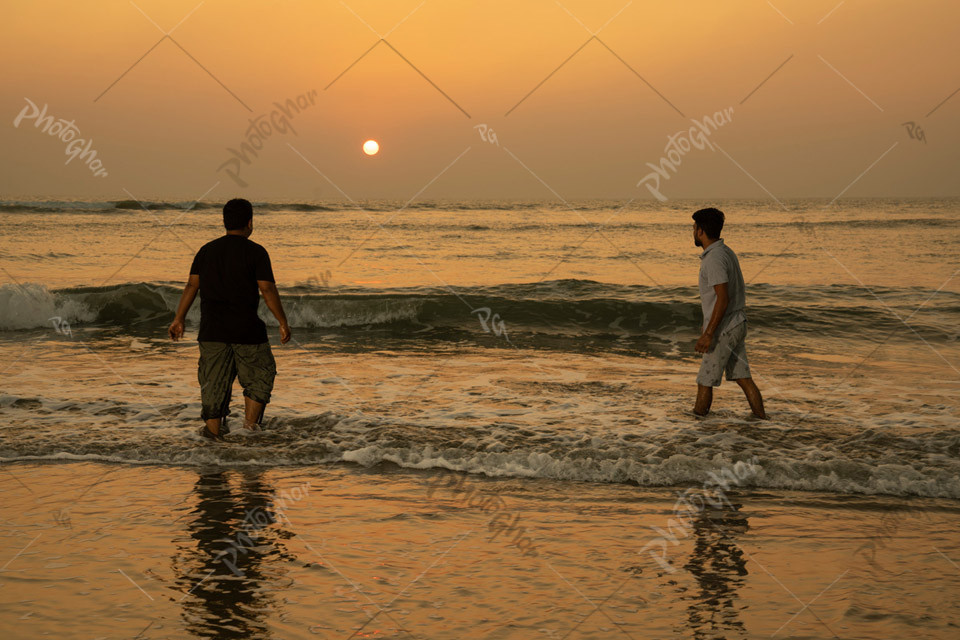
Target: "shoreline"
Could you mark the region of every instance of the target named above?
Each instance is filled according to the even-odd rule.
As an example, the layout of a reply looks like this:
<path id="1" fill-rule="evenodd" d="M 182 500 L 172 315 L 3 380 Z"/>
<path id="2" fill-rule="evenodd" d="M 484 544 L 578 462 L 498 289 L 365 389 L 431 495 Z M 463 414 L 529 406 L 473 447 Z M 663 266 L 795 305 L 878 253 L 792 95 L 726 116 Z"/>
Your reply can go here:
<path id="1" fill-rule="evenodd" d="M 960 521 L 960 506 L 941 500 L 815 495 L 805 492 L 731 491 L 729 505 L 692 514 L 687 528 L 677 520 L 676 490 L 515 478 L 493 479 L 395 467 L 368 469 L 345 464 L 311 468 L 195 469 L 55 462 L 7 467 L 29 490 L 7 475 L 0 485 L 13 517 L 0 524 L 8 565 L 0 576 L 0 595 L 11 619 L 20 620 L 8 637 L 58 636 L 201 637 L 293 638 L 346 637 L 360 628 L 376 637 L 531 638 L 547 628 L 560 637 L 573 630 L 582 638 L 610 638 L 621 629 L 634 637 L 665 637 L 701 633 L 747 638 L 767 636 L 777 631 L 814 638 L 851 637 L 874 639 L 902 637 L 920 624 L 931 638 L 951 638 L 960 619 L 960 608 L 953 598 L 960 576 L 944 558 L 960 558 L 953 534 Z M 496 512 L 453 491 L 456 482 L 504 505 Z M 818 616 L 792 616 L 802 607 L 789 592 L 806 602 L 833 583 L 813 606 Z M 59 611 L 72 611 L 70 624 Z"/>

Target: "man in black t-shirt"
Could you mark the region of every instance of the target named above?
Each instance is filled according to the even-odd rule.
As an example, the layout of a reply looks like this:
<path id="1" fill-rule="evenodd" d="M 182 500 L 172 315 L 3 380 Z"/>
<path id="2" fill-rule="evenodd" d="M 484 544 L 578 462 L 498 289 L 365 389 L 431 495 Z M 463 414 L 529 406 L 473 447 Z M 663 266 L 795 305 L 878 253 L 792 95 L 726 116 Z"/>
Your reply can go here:
<path id="1" fill-rule="evenodd" d="M 196 254 L 175 317 L 167 333 L 176 341 L 183 335 L 185 318 L 198 292 L 201 298 L 201 318 L 198 338 L 200 354 L 198 369 L 202 406 L 201 417 L 205 422 L 199 435 L 219 441 L 227 431 L 221 422 L 228 416 L 233 380 L 238 377 L 245 397 L 245 428 L 256 429 L 262 420 L 265 405 L 269 402 L 276 373 L 275 361 L 267 338 L 266 326 L 257 313 L 261 293 L 268 308 L 278 321 L 282 345 L 289 341 L 291 334 L 275 283 L 269 255 L 262 246 L 248 239 L 253 229 L 251 203 L 243 199 L 232 199 L 223 208 L 223 219 L 227 234 L 206 244 Z"/>

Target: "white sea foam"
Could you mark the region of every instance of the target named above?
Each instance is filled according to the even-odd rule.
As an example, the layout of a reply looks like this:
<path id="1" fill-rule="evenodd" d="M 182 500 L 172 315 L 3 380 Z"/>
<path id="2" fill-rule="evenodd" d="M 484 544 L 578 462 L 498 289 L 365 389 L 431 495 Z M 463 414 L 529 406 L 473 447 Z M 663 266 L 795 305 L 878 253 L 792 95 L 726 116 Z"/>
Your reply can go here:
<path id="1" fill-rule="evenodd" d="M 139 464 L 257 466 L 266 467 L 347 462 L 369 467 L 388 462 L 409 469 L 444 469 L 496 477 L 546 478 L 570 482 L 633 483 L 643 486 L 670 486 L 702 483 L 712 474 L 739 464 L 750 466 L 743 487 L 815 491 L 846 494 L 914 496 L 960 499 L 960 462 L 946 453 L 960 441 L 960 435 L 953 429 L 919 439 L 871 433 L 852 442 L 823 435 L 815 441 L 775 425 L 748 437 L 741 423 L 730 423 L 727 432 L 710 434 L 691 429 L 666 432 L 640 428 L 630 433 L 607 433 L 569 429 L 528 433 L 515 427 L 491 425 L 481 430 L 444 429 L 326 414 L 273 422 L 265 432 L 228 436 L 228 444 L 212 444 L 194 435 L 196 405 L 155 408 L 167 418 L 162 420 L 150 407 L 99 402 L 63 404 L 39 399 L 25 399 L 0 395 L 0 407 L 9 415 L 46 415 L 57 409 L 86 417 L 84 429 L 46 428 L 33 419 L 31 428 L 9 427 L 0 432 L 0 461 L 47 460 L 93 460 Z M 99 426 L 90 420 L 105 416 L 123 419 L 124 426 Z"/>
<path id="2" fill-rule="evenodd" d="M 81 300 L 49 291 L 46 286 L 30 283 L 0 285 L 0 330 L 14 330 L 58 326 L 64 322 L 70 323 L 91 321 L 96 317 L 96 313 L 87 307 Z M 54 319 L 58 319 L 56 326 Z"/>

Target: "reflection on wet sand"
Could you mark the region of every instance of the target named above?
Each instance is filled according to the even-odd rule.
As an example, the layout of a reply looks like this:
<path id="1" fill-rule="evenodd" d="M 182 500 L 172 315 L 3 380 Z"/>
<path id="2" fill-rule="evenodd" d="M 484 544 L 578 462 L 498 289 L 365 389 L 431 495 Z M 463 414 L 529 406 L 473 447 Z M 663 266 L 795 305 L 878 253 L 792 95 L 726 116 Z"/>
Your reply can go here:
<path id="1" fill-rule="evenodd" d="M 693 523 L 694 546 L 689 560 L 683 567 L 696 578 L 697 589 L 680 597 L 688 602 L 686 625 L 696 640 L 732 639 L 747 636 L 746 628 L 740 618 L 740 610 L 746 606 L 738 601 L 738 589 L 743 587 L 747 573 L 745 553 L 737 546 L 737 539 L 749 530 L 747 518 L 740 510 L 743 505 L 736 503 L 726 503 L 722 509 L 702 509 Z"/>
<path id="2" fill-rule="evenodd" d="M 187 525 L 189 537 L 176 540 L 177 550 L 171 562 L 181 600 L 181 615 L 186 629 L 197 638 L 236 639 L 245 638 L 257 640 L 271 638 L 272 634 L 265 620 L 277 617 L 279 601 L 275 593 L 287 585 L 285 561 L 294 559 L 283 541 L 291 535 L 280 526 L 273 507 L 273 489 L 260 472 L 216 472 L 200 474 L 194 487 L 197 500 Z"/>

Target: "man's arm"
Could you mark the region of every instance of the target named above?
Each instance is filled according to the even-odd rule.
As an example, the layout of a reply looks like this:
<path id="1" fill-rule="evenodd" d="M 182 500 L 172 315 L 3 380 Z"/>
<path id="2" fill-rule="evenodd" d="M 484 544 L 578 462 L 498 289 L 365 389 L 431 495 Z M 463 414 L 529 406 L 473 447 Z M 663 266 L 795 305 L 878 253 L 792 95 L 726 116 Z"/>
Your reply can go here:
<path id="1" fill-rule="evenodd" d="M 194 301 L 199 290 L 199 274 L 191 274 L 188 279 L 179 302 L 175 317 L 168 330 L 169 337 L 176 341 L 184 334 L 184 322 L 187 314 Z"/>
<path id="2" fill-rule="evenodd" d="M 728 284 L 725 282 L 714 286 L 717 298 L 709 323 L 694 347 L 697 353 L 705 353 L 709 350 L 713 336 L 723 317 L 729 303 Z"/>
<path id="3" fill-rule="evenodd" d="M 268 281 L 258 280 L 258 286 L 267 307 L 278 321 L 281 339 L 281 343 L 284 344 L 290 340 L 291 333 L 275 283 Z"/>

